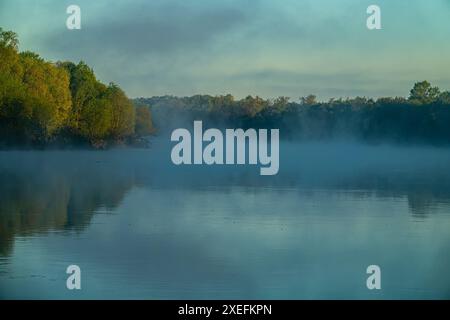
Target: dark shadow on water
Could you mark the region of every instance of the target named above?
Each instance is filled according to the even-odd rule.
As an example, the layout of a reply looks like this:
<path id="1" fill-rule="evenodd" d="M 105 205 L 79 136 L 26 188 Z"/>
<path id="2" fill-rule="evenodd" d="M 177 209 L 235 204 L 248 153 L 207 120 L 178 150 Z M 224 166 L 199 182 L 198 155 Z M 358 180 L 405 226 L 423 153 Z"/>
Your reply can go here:
<path id="1" fill-rule="evenodd" d="M 15 236 L 25 236 L 52 231 L 62 231 L 66 230 L 81 231 L 89 224 L 94 213 L 100 208 L 104 208 L 106 212 L 112 210 L 119 205 L 127 191 L 135 184 L 133 175 L 124 174 L 94 161 L 80 158 L 80 162 L 73 158 L 76 154 L 59 155 L 54 152 L 51 157 L 44 152 L 31 153 L 25 152 L 12 154 L 9 159 L 8 154 L 3 154 L 0 172 L 0 254 L 5 255 L 10 253 Z"/>

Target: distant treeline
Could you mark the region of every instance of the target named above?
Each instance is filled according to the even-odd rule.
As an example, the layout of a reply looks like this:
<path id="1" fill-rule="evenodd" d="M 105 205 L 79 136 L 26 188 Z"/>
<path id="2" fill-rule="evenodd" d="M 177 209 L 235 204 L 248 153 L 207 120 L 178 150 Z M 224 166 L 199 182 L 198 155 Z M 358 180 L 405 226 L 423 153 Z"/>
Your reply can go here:
<path id="1" fill-rule="evenodd" d="M 21 145 L 91 145 L 97 147 L 120 143 L 133 143 L 154 132 L 153 123 L 158 131 L 162 133 L 182 126 L 191 126 L 194 120 L 203 120 L 206 126 L 237 128 L 279 128 L 281 137 L 286 139 L 307 140 L 318 140 L 350 138 L 372 143 L 383 142 L 440 144 L 450 144 L 450 92 L 434 87 L 427 81 L 417 82 L 412 89 L 408 98 L 399 97 L 374 99 L 363 97 L 340 99 L 331 99 L 327 102 L 319 102 L 313 94 L 294 102 L 286 97 L 280 97 L 272 100 L 249 96 L 239 100 L 230 95 L 219 96 L 197 95 L 190 97 L 180 97 L 168 96 L 136 99 L 132 102 L 119 87 L 112 83 L 106 85 L 97 80 L 93 70 L 84 63 L 61 62 L 53 63 L 45 61 L 33 52 L 19 52 L 17 35 L 10 31 L 3 31 L 0 27 L 0 147 Z"/>
<path id="2" fill-rule="evenodd" d="M 290 102 L 288 97 L 282 97 L 272 100 L 249 96 L 238 101 L 231 95 L 220 96 L 198 95 L 190 97 L 177 97 L 169 96 L 135 99 L 136 104 L 150 104 L 155 125 L 158 131 L 183 126 L 191 126 L 194 119 L 203 120 L 208 126 L 251 128 L 279 128 L 281 137 L 299 140 L 322 140 L 350 138 L 372 143 L 386 142 L 405 143 L 450 144 L 450 91 L 443 92 L 426 81 L 415 83 L 408 98 L 401 97 L 372 99 L 363 97 L 349 99 L 331 99 L 327 102 L 318 102 L 314 95 L 303 97 L 297 102 Z"/>
<path id="3" fill-rule="evenodd" d="M 33 52 L 18 52 L 18 36 L 12 31 L 3 31 L 0 27 L 0 146 L 26 146 L 58 144 L 66 145 L 81 144 L 101 147 L 111 144 L 136 142 L 140 137 L 153 133 L 151 116 L 149 108 L 143 106 L 135 107 L 132 102 L 118 86 L 112 83 L 105 85 L 97 80 L 93 70 L 84 63 L 61 62 L 53 63 L 46 61 Z"/>

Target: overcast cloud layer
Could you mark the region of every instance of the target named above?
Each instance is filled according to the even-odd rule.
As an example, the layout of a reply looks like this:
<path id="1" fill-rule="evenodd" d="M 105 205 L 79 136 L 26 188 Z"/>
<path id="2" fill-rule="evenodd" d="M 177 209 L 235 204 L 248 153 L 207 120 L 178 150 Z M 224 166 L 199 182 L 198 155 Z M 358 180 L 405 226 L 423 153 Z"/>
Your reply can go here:
<path id="1" fill-rule="evenodd" d="M 0 26 L 18 32 L 22 50 L 32 50 L 51 60 L 83 60 L 93 67 L 100 79 L 106 82 L 113 81 L 122 86 L 130 97 L 161 95 L 223 94 L 230 93 L 240 97 L 249 94 L 271 97 L 285 95 L 295 100 L 300 96 L 315 92 L 320 98 L 356 96 L 405 96 L 415 81 L 426 79 L 445 89 L 450 89 L 450 0 L 444 0 L 379 0 L 375 1 L 355 0 L 220 0 L 183 0 L 95 0 L 50 1 L 46 0 L 0 0 Z M 66 9 L 69 4 L 78 4 L 82 11 L 82 30 L 70 31 L 65 28 Z M 366 28 L 366 7 L 374 2 L 382 8 L 382 30 L 370 31 Z"/>

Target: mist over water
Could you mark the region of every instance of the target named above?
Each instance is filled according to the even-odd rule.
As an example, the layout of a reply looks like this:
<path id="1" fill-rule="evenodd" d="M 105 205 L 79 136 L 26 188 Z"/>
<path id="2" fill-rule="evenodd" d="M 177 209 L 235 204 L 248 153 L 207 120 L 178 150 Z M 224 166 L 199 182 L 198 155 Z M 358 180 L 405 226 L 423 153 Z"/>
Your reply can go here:
<path id="1" fill-rule="evenodd" d="M 450 267 L 450 175 L 448 169 L 450 150 L 443 148 L 373 146 L 347 142 L 311 143 L 280 142 L 280 170 L 277 176 L 260 176 L 258 165 L 205 166 L 174 166 L 169 158 L 172 144 L 166 137 L 152 139 L 150 149 L 117 149 L 105 151 L 16 151 L 0 152 L 0 298 L 164 298 L 175 299 L 220 298 L 246 299 L 271 298 L 450 298 L 450 277 L 445 273 Z M 67 291 L 65 268 L 71 264 L 80 265 L 82 272 L 82 291 Z M 375 292 L 366 289 L 366 267 L 377 263 L 382 269 L 382 290 Z"/>

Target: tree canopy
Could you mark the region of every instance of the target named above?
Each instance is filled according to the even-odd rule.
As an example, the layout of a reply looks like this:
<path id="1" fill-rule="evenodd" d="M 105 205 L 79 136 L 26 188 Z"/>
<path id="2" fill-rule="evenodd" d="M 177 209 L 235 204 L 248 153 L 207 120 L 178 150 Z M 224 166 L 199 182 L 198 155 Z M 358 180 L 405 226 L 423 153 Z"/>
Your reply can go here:
<path id="1" fill-rule="evenodd" d="M 430 83 L 427 81 L 421 81 L 423 82 L 419 82 L 415 83 L 413 88 L 411 89 L 410 94 L 409 100 L 417 104 L 429 104 L 434 102 L 439 98 L 440 92 L 439 88 L 437 87 L 432 87 Z"/>
<path id="2" fill-rule="evenodd" d="M 102 145 L 106 143 L 125 141 L 136 137 L 135 128 L 138 123 L 140 134 L 150 132 L 152 127 L 151 118 L 146 112 L 140 111 L 139 115 L 144 119 L 137 119 L 135 107 L 131 101 L 120 87 L 113 83 L 106 85 L 99 81 L 90 67 L 83 62 L 76 64 L 72 62 L 60 62 L 54 63 L 46 61 L 37 54 L 29 51 L 19 52 L 17 35 L 11 31 L 4 31 L 0 27 L 0 144 L 6 145 L 23 144 L 37 144 L 44 145 L 59 139 L 88 143 L 92 145 Z"/>
<path id="3" fill-rule="evenodd" d="M 294 102 L 287 97 L 280 97 L 273 100 L 250 96 L 238 100 L 230 94 L 220 96 L 198 95 L 182 98 L 170 96 L 136 99 L 132 102 L 120 87 L 113 83 L 105 84 L 98 80 L 92 68 L 82 61 L 78 63 L 67 61 L 52 63 L 30 51 L 19 52 L 19 42 L 16 33 L 0 29 L 0 146 L 17 144 L 24 145 L 45 145 L 56 142 L 67 144 L 84 143 L 99 147 L 112 143 L 129 142 L 139 137 L 154 133 L 153 120 L 159 131 L 169 130 L 196 120 L 203 120 L 206 125 L 248 128 L 280 128 L 282 136 L 299 139 L 326 139 L 346 136 L 367 141 L 383 141 L 441 143 L 450 144 L 450 92 L 441 90 L 427 81 L 415 82 L 408 98 L 398 97 L 384 97 L 376 100 L 364 97 L 331 99 L 327 102 L 319 102 L 314 94 L 307 95 Z"/>
<path id="4" fill-rule="evenodd" d="M 167 96 L 137 99 L 136 102 L 151 105 L 153 120 L 158 131 L 170 130 L 182 126 L 191 126 L 193 120 L 203 120 L 204 125 L 210 127 L 241 128 L 278 128 L 282 138 L 302 140 L 346 139 L 350 138 L 372 143 L 379 142 L 442 144 L 450 144 L 450 91 L 441 91 L 425 80 L 414 84 L 409 98 L 397 97 L 385 97 L 374 99 L 364 97 L 331 99 L 327 102 L 319 102 L 314 94 L 303 96 L 296 102 L 286 97 L 280 97 L 272 100 L 249 96 L 239 100 L 230 95 L 220 96 L 198 95 L 190 97 L 179 97 Z"/>

